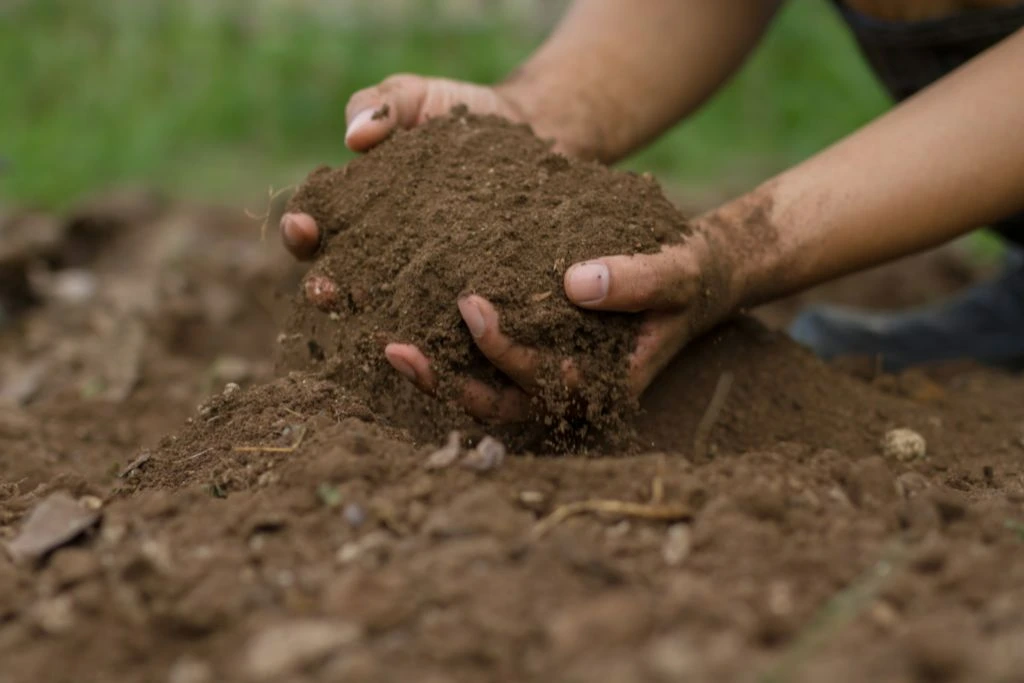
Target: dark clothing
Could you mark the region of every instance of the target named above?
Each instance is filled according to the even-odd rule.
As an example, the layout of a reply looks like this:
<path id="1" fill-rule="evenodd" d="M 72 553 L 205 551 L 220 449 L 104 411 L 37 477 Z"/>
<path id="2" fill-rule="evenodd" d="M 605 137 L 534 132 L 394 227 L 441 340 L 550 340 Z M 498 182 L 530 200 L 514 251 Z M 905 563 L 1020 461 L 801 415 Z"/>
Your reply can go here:
<path id="1" fill-rule="evenodd" d="M 965 11 L 947 18 L 906 23 L 881 20 L 859 13 L 837 1 L 840 12 L 855 36 L 865 57 L 894 99 L 900 101 L 912 95 L 965 63 L 986 49 L 996 44 L 1024 26 L 1024 5 Z M 1024 246 L 1024 212 L 998 222 L 991 227 L 1010 240 Z M 1007 82 L 1021 78 L 1021 74 L 1007 73 Z"/>

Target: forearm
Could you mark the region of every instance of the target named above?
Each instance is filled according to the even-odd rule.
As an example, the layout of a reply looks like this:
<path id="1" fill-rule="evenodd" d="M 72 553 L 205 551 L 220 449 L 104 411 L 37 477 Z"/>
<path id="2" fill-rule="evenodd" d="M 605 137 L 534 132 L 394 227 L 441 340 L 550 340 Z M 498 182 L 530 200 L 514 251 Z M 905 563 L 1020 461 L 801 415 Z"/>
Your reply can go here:
<path id="1" fill-rule="evenodd" d="M 1018 77 L 1024 66 L 1024 31 L 1020 31 L 969 64 L 834 146 L 779 176 L 748 195 L 705 216 L 700 221 L 723 253 L 732 254 L 733 292 L 737 305 L 751 306 L 857 270 L 929 248 L 1024 208 L 1024 82 Z"/>
<path id="2" fill-rule="evenodd" d="M 773 0 L 642 0 L 633 3 L 618 0 L 577 0 L 548 41 L 498 89 L 515 102 L 540 135 L 555 136 L 572 154 L 612 162 L 639 148 L 698 107 L 737 69 L 763 33 L 779 2 Z"/>

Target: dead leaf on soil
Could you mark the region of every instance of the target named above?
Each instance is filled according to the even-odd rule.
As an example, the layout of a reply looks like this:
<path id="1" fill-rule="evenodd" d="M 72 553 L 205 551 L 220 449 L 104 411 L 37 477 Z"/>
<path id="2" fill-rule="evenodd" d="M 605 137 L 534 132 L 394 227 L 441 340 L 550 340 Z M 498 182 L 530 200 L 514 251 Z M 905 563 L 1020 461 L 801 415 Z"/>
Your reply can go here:
<path id="1" fill-rule="evenodd" d="M 57 492 L 52 494 L 36 506 L 29 514 L 18 536 L 6 548 L 16 563 L 38 561 L 54 550 L 72 541 L 97 524 L 101 516 L 100 511 L 87 509 L 63 492 Z"/>

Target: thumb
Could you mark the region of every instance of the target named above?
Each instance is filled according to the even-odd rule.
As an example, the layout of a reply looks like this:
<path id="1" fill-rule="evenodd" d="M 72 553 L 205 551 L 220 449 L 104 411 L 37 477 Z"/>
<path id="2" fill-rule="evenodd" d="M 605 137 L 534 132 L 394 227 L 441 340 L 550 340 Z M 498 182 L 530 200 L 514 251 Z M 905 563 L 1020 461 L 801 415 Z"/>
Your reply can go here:
<path id="1" fill-rule="evenodd" d="M 660 253 L 605 257 L 576 264 L 568 269 L 564 276 L 564 287 L 567 297 L 575 304 L 586 309 L 628 312 L 680 309 L 690 304 L 699 293 L 701 285 L 700 273 L 693 255 L 685 245 L 664 248 Z"/>
<path id="2" fill-rule="evenodd" d="M 345 140 L 347 146 L 355 152 L 364 152 L 383 141 L 396 127 L 409 128 L 417 124 L 427 91 L 427 82 L 424 77 L 402 74 L 389 77 L 377 85 L 357 92 L 351 96 L 346 108 L 347 129 Z"/>

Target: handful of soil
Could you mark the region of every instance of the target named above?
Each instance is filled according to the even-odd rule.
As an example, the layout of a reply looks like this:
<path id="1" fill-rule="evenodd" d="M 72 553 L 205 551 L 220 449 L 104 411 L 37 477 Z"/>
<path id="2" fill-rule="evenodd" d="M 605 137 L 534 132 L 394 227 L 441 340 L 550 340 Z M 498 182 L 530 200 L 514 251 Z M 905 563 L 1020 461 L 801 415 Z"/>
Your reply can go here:
<path id="1" fill-rule="evenodd" d="M 683 239 L 689 226 L 652 179 L 562 157 L 527 128 L 496 117 L 470 115 L 462 107 L 412 130 L 396 132 L 388 141 L 342 168 L 316 168 L 292 197 L 288 210 L 310 213 L 323 233 L 322 248 L 299 295 L 285 342 L 293 368 L 327 360 L 341 383 L 366 399 L 379 417 L 431 439 L 456 426 L 454 412 L 438 412 L 437 401 L 396 387 L 394 372 L 383 358 L 382 347 L 389 342 L 414 343 L 428 356 L 442 382 L 441 399 L 455 396 L 464 377 L 476 377 L 497 386 L 506 382 L 476 348 L 455 306 L 460 293 L 476 293 L 490 300 L 499 310 L 502 330 L 518 342 L 552 352 L 552 365 L 543 369 L 537 414 L 547 435 L 624 429 L 637 404 L 626 392 L 628 357 L 635 344 L 638 316 L 584 311 L 570 304 L 563 291 L 563 274 L 572 263 L 607 255 L 657 252 L 661 245 Z M 582 373 L 583 387 L 571 395 L 560 380 L 559 361 L 573 357 Z"/>

